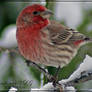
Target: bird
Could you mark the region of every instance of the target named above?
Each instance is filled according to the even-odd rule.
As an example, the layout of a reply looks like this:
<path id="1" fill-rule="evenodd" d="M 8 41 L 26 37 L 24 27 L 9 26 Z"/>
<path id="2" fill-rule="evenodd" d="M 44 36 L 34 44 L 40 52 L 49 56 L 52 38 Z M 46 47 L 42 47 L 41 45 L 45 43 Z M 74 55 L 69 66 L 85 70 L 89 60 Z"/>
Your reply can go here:
<path id="1" fill-rule="evenodd" d="M 89 42 L 92 42 L 92 40 L 90 37 L 86 36 L 83 34 L 74 29 L 71 28 L 63 25 L 57 21 L 53 20 L 50 20 L 50 17 L 53 16 L 54 13 L 50 10 L 45 7 L 45 6 L 38 4 L 33 4 L 28 6 L 21 11 L 16 21 L 17 30 L 16 35 L 16 37 L 18 45 L 19 50 L 22 56 L 28 60 L 29 60 L 37 64 L 41 64 L 47 66 L 52 66 L 57 68 L 59 67 L 61 68 L 69 64 L 73 58 L 74 58 L 77 53 L 78 49 L 83 45 Z"/>

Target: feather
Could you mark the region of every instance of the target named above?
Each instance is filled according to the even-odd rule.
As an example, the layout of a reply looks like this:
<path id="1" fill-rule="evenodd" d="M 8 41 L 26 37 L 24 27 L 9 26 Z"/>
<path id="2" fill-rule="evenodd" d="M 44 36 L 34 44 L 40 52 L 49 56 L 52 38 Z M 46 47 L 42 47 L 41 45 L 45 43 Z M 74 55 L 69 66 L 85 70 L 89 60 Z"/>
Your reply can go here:
<path id="1" fill-rule="evenodd" d="M 60 45 L 60 44 L 65 43 L 71 43 L 71 44 L 76 41 L 82 40 L 84 40 L 86 36 L 73 29 L 71 29 L 67 27 L 66 27 L 59 23 L 54 21 L 51 21 L 51 24 L 47 26 L 47 28 L 49 32 L 49 36 L 50 38 L 52 43 Z M 82 42 L 83 41 L 81 41 L 81 42 Z"/>

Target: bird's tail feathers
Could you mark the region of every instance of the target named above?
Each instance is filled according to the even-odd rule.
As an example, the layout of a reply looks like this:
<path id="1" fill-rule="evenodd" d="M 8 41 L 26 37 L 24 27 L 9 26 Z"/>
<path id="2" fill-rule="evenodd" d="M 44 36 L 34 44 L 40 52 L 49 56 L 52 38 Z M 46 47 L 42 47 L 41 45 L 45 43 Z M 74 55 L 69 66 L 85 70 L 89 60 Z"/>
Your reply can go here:
<path id="1" fill-rule="evenodd" d="M 84 40 L 88 42 L 92 42 L 92 38 L 88 37 L 85 37 Z"/>

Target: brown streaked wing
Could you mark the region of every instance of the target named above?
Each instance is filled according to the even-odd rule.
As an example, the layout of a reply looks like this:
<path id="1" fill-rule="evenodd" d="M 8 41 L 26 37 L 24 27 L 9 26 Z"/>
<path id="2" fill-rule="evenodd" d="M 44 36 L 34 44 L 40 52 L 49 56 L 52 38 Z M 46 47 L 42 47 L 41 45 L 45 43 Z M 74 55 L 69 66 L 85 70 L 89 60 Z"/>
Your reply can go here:
<path id="1" fill-rule="evenodd" d="M 48 25 L 47 29 L 49 30 L 50 34 L 50 38 L 52 42 L 53 43 L 60 44 L 65 43 L 71 38 L 73 33 L 71 33 L 73 32 L 68 30 L 67 31 L 68 27 L 66 27 L 57 22 L 53 21 L 52 20 L 50 25 Z"/>

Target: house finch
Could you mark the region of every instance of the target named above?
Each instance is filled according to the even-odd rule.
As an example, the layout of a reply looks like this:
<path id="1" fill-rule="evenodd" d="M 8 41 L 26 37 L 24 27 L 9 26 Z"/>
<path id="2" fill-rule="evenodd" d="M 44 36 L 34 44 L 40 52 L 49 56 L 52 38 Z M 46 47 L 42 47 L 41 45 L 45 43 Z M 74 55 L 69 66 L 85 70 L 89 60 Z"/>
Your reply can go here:
<path id="1" fill-rule="evenodd" d="M 64 26 L 57 22 L 52 20 L 49 20 L 49 18 L 52 14 L 52 12 L 45 7 L 41 5 L 37 4 L 32 4 L 34 5 L 29 6 L 24 9 L 23 10 L 19 15 L 16 22 L 17 28 L 17 32 L 16 36 L 20 53 L 28 60 L 32 60 L 31 61 L 36 63 L 37 64 L 43 64 L 48 66 L 52 66 L 56 67 L 60 66 L 61 68 L 69 63 L 74 56 L 76 55 L 77 51 L 81 45 L 86 44 L 84 43 L 91 42 L 92 40 L 92 39 L 89 38 L 75 30 Z"/>

